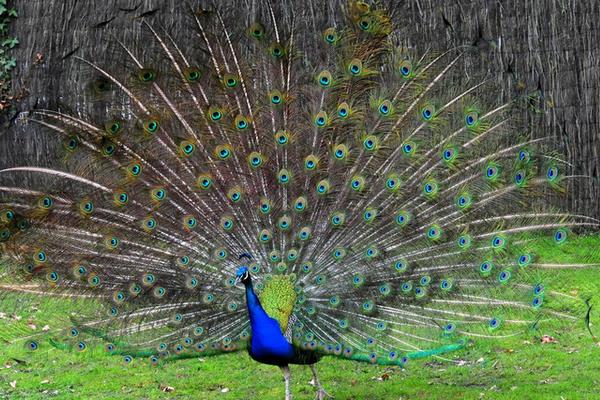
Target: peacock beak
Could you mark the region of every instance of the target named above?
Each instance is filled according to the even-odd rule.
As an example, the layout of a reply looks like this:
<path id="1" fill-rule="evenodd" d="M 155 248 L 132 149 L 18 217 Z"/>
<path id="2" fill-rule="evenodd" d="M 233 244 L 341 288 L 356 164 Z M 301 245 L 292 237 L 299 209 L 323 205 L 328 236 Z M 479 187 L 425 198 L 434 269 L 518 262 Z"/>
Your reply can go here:
<path id="1" fill-rule="evenodd" d="M 241 280 L 241 276 L 236 276 L 236 277 L 235 281 L 234 286 L 238 286 L 237 285 Z"/>

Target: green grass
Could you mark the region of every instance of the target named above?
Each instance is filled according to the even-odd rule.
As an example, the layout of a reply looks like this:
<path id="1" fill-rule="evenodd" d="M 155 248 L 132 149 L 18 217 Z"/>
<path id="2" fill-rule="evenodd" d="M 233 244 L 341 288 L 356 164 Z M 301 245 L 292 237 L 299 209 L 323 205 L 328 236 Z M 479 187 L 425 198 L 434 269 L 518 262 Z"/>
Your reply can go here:
<path id="1" fill-rule="evenodd" d="M 585 329 L 583 323 L 558 325 L 542 324 L 538 330 L 500 341 L 485 341 L 458 353 L 449 355 L 454 361 L 461 360 L 459 364 L 437 359 L 411 361 L 406 368 L 374 366 L 326 357 L 318 365 L 321 377 L 328 391 L 339 399 L 600 399 L 600 347 Z M 0 357 L 0 398 L 23 399 L 121 399 L 187 398 L 200 399 L 282 399 L 284 394 L 283 381 L 278 368 L 256 363 L 244 352 L 213 357 L 182 360 L 153 368 L 144 360 L 136 360 L 129 366 L 122 365 L 119 357 L 111 357 L 94 348 L 80 354 L 46 347 L 31 353 L 24 352 L 21 344 L 5 344 Z M 0 310 L 7 314 L 0 322 L 0 332 L 14 332 L 15 336 L 27 331 L 26 324 L 34 323 L 38 332 L 44 324 L 58 324 L 56 315 L 65 309 L 62 302 L 14 298 L 4 301 L 4 305 L 20 303 L 18 308 Z M 600 284 L 600 268 L 551 270 L 553 289 L 572 295 L 594 295 L 593 331 L 599 334 Z M 545 255 L 546 262 L 599 262 L 600 236 L 579 236 L 558 249 L 540 242 L 533 244 L 536 253 Z M 292 366 L 293 392 L 295 399 L 314 399 L 314 389 L 309 383 L 311 376 L 308 367 Z M 541 335 L 552 335 L 558 342 L 541 344 Z M 15 309 L 21 320 L 16 322 L 11 315 Z M 7 343 L 10 338 L 3 333 L 2 337 Z M 173 391 L 164 392 L 165 387 L 173 387 Z"/>

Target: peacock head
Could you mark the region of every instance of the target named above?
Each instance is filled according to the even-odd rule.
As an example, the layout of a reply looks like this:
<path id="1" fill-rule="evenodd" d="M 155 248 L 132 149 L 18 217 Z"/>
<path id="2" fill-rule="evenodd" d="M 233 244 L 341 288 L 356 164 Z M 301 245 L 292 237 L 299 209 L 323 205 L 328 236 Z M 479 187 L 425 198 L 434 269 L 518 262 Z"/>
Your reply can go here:
<path id="1" fill-rule="evenodd" d="M 242 266 L 237 269 L 236 274 L 236 283 L 241 282 L 245 285 L 249 283 L 251 279 L 249 271 L 247 267 L 246 266 Z"/>

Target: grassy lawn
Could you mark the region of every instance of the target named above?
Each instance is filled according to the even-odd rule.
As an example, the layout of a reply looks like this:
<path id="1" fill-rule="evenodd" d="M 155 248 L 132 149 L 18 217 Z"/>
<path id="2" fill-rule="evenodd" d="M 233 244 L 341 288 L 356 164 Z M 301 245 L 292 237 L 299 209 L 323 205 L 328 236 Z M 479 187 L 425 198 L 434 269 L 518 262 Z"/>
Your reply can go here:
<path id="1" fill-rule="evenodd" d="M 326 389 L 338 399 L 600 399 L 600 347 L 581 322 L 577 324 L 541 325 L 538 330 L 500 341 L 479 343 L 475 346 L 448 356 L 459 363 L 433 359 L 411 361 L 406 368 L 374 366 L 326 357 L 317 365 Z M 11 335 L 20 336 L 33 331 L 29 324 L 34 324 L 37 332 L 46 324 L 65 324 L 57 319 L 62 303 L 57 300 L 42 302 L 36 298 L 5 299 L 4 305 L 16 305 L 0 310 L 0 338 L 4 341 L 0 359 L 0 398 L 23 399 L 118 399 L 190 398 L 199 399 L 282 399 L 284 395 L 283 380 L 278 368 L 256 363 L 244 352 L 214 357 L 187 359 L 152 368 L 146 360 L 136 360 L 129 366 L 122 365 L 119 357 L 108 356 L 100 349 L 89 349 L 82 353 L 63 351 L 46 346 L 31 354 L 24 351 L 22 343 L 9 343 Z M 600 335 L 600 268 L 552 270 L 552 289 L 572 295 L 593 295 L 592 330 Z M 579 236 L 558 249 L 541 243 L 533 245 L 536 252 L 545 255 L 545 262 L 600 262 L 600 236 Z M 293 392 L 296 399 L 314 399 L 314 389 L 309 383 L 311 376 L 308 367 L 292 366 Z M 551 335 L 557 342 L 541 343 L 541 335 Z"/>

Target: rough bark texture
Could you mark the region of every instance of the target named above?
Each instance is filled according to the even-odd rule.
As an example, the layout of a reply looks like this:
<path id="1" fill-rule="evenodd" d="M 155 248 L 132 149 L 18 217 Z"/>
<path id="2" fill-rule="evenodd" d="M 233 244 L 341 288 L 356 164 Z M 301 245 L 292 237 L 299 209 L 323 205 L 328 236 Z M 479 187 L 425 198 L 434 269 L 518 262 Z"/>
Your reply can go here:
<path id="1" fill-rule="evenodd" d="M 592 1 L 568 0 L 513 0 L 507 1 L 475 0 L 416 0 L 412 1 L 383 1 L 392 10 L 405 44 L 424 50 L 440 51 L 451 47 L 467 45 L 478 49 L 478 62 L 464 63 L 465 81 L 455 83 L 464 86 L 477 69 L 497 81 L 498 90 L 490 91 L 485 102 L 493 104 L 529 91 L 540 91 L 540 113 L 525 112 L 519 120 L 524 129 L 530 129 L 536 137 L 551 137 L 553 143 L 572 165 L 572 173 L 590 176 L 572 181 L 568 195 L 561 199 L 562 206 L 572 211 L 600 217 L 599 153 L 600 149 L 600 3 Z M 23 96 L 17 107 L 20 112 L 34 108 L 69 109 L 79 113 L 91 113 L 93 104 L 86 101 L 87 69 L 70 55 L 82 55 L 104 64 L 115 54 L 111 49 L 112 36 L 120 39 L 140 53 L 148 50 L 141 24 L 132 21 L 134 17 L 150 12 L 146 17 L 179 40 L 187 41 L 195 33 L 189 20 L 189 9 L 180 0 L 14 0 L 20 16 L 13 24 L 13 33 L 22 42 L 14 52 L 19 68 L 14 72 L 13 86 L 16 93 Z M 11 125 L 2 127 L 0 139 L 0 167 L 29 164 L 55 165 L 54 139 L 37 126 L 25 123 L 18 113 L 2 117 Z M 340 17 L 340 8 L 347 5 L 346 0 L 313 0 L 299 1 L 285 0 L 275 7 L 283 25 L 289 22 L 292 11 L 304 22 L 299 41 L 313 35 L 320 23 L 334 24 Z M 258 0 L 228 0 L 219 3 L 225 8 L 236 7 L 244 12 L 240 25 L 254 20 L 257 13 L 265 13 Z"/>

